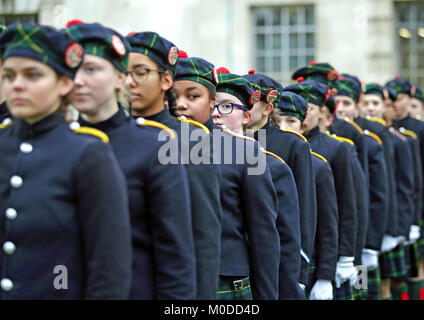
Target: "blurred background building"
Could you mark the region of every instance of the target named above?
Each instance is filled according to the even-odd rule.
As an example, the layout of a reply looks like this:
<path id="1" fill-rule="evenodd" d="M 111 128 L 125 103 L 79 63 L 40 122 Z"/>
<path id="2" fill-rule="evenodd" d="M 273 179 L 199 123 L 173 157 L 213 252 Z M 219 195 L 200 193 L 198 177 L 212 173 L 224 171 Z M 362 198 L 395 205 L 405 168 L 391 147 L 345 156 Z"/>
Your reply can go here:
<path id="1" fill-rule="evenodd" d="M 312 60 L 329 63 L 342 73 L 351 73 L 366 81 L 378 81 L 384 83 L 397 74 L 424 88 L 424 1 L 382 0 L 105 0 L 0 0 L 0 23 L 7 25 L 15 21 L 30 21 L 62 28 L 69 19 L 80 19 L 86 22 L 99 22 L 126 34 L 131 31 L 155 31 L 172 41 L 191 56 L 200 56 L 212 62 L 218 67 L 225 66 L 235 73 L 244 74 L 250 69 L 265 73 L 287 85 L 293 81 L 289 78 L 294 70 L 307 64 Z"/>

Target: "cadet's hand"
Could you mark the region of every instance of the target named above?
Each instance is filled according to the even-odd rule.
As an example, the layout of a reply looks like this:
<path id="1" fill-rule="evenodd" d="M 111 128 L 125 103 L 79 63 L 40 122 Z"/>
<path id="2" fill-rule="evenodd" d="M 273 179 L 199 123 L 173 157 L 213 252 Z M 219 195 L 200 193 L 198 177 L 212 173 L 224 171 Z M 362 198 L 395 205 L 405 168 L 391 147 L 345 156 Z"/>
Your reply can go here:
<path id="1" fill-rule="evenodd" d="M 332 300 L 333 298 L 333 288 L 332 284 L 330 280 L 318 279 L 315 283 L 311 291 L 309 299 L 312 300 Z"/>
<path id="2" fill-rule="evenodd" d="M 409 235 L 409 240 L 405 243 L 408 244 L 412 244 L 414 243 L 419 239 L 420 235 L 420 227 L 416 225 L 411 225 Z"/>
<path id="3" fill-rule="evenodd" d="M 350 285 L 352 286 L 355 282 L 357 278 L 357 273 L 356 269 L 353 264 L 354 258 L 355 257 L 350 257 L 340 256 L 338 263 L 337 261 L 336 274 L 335 281 L 337 289 L 338 288 L 340 288 L 343 283 L 348 280 L 350 281 Z"/>
<path id="4" fill-rule="evenodd" d="M 378 251 L 364 248 L 362 251 L 362 262 L 364 266 L 368 269 L 374 269 L 378 267 Z"/>
<path id="5" fill-rule="evenodd" d="M 387 252 L 392 250 L 397 246 L 399 242 L 398 239 L 389 235 L 384 235 L 382 243 L 381 251 L 383 252 Z"/>

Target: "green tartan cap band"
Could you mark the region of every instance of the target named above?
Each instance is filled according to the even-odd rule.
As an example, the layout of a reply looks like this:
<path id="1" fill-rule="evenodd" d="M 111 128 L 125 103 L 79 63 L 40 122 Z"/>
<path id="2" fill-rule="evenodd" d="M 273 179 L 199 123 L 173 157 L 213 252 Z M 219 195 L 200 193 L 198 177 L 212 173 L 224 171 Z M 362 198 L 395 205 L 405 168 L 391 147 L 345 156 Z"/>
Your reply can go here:
<path id="1" fill-rule="evenodd" d="M 215 93 L 218 79 L 218 75 L 214 66 L 214 65 L 205 60 L 201 58 L 193 57 L 188 58 L 180 58 L 178 62 L 175 74 L 175 81 L 183 80 L 187 80 L 199 83 L 203 85 Z"/>

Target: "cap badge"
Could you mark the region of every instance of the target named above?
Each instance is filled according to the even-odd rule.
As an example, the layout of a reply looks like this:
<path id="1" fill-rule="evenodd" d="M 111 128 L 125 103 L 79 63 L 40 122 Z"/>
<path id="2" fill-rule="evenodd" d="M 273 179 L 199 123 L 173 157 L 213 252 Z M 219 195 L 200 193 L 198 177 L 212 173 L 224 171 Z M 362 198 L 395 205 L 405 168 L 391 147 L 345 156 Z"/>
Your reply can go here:
<path id="1" fill-rule="evenodd" d="M 111 39 L 111 43 L 113 48 L 118 55 L 122 57 L 123 56 L 125 56 L 126 52 L 126 50 L 124 44 L 120 38 L 116 35 L 112 35 Z"/>
<path id="2" fill-rule="evenodd" d="M 178 48 L 176 47 L 171 47 L 168 54 L 168 63 L 172 66 L 176 64 L 178 60 L 179 55 Z"/>
<path id="3" fill-rule="evenodd" d="M 65 52 L 65 62 L 68 67 L 72 68 L 76 68 L 80 64 L 82 60 L 82 56 L 84 52 L 84 49 L 79 44 L 75 42 L 68 47 Z"/>

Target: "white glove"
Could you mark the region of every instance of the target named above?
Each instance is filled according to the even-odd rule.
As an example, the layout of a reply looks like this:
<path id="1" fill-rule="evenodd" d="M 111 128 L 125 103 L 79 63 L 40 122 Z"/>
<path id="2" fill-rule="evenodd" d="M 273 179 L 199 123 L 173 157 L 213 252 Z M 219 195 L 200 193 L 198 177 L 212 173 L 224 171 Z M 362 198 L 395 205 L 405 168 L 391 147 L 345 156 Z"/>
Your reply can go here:
<path id="1" fill-rule="evenodd" d="M 399 242 L 398 239 L 389 235 L 384 235 L 382 243 L 381 250 L 383 252 L 387 252 L 392 250 L 397 246 Z"/>
<path id="2" fill-rule="evenodd" d="M 406 238 L 403 236 L 399 236 L 395 238 L 399 246 L 400 243 L 401 244 L 405 244 Z"/>
<path id="3" fill-rule="evenodd" d="M 378 267 L 378 251 L 364 248 L 362 251 L 362 262 L 364 266 L 368 269 L 374 269 Z"/>
<path id="4" fill-rule="evenodd" d="M 408 244 L 412 244 L 416 242 L 419 239 L 420 235 L 420 227 L 416 225 L 411 225 L 410 228 L 409 236 L 409 240 L 405 243 Z"/>
<path id="5" fill-rule="evenodd" d="M 340 256 L 339 260 L 337 263 L 336 270 L 336 274 L 335 278 L 336 288 L 340 288 L 343 283 L 348 280 L 350 281 L 350 285 L 353 286 L 357 279 L 357 273 L 356 269 L 353 264 L 354 258 L 355 257 L 352 257 Z"/>
<path id="6" fill-rule="evenodd" d="M 315 283 L 311 291 L 309 299 L 312 300 L 333 300 L 333 288 L 332 284 L 330 280 L 318 279 Z"/>

